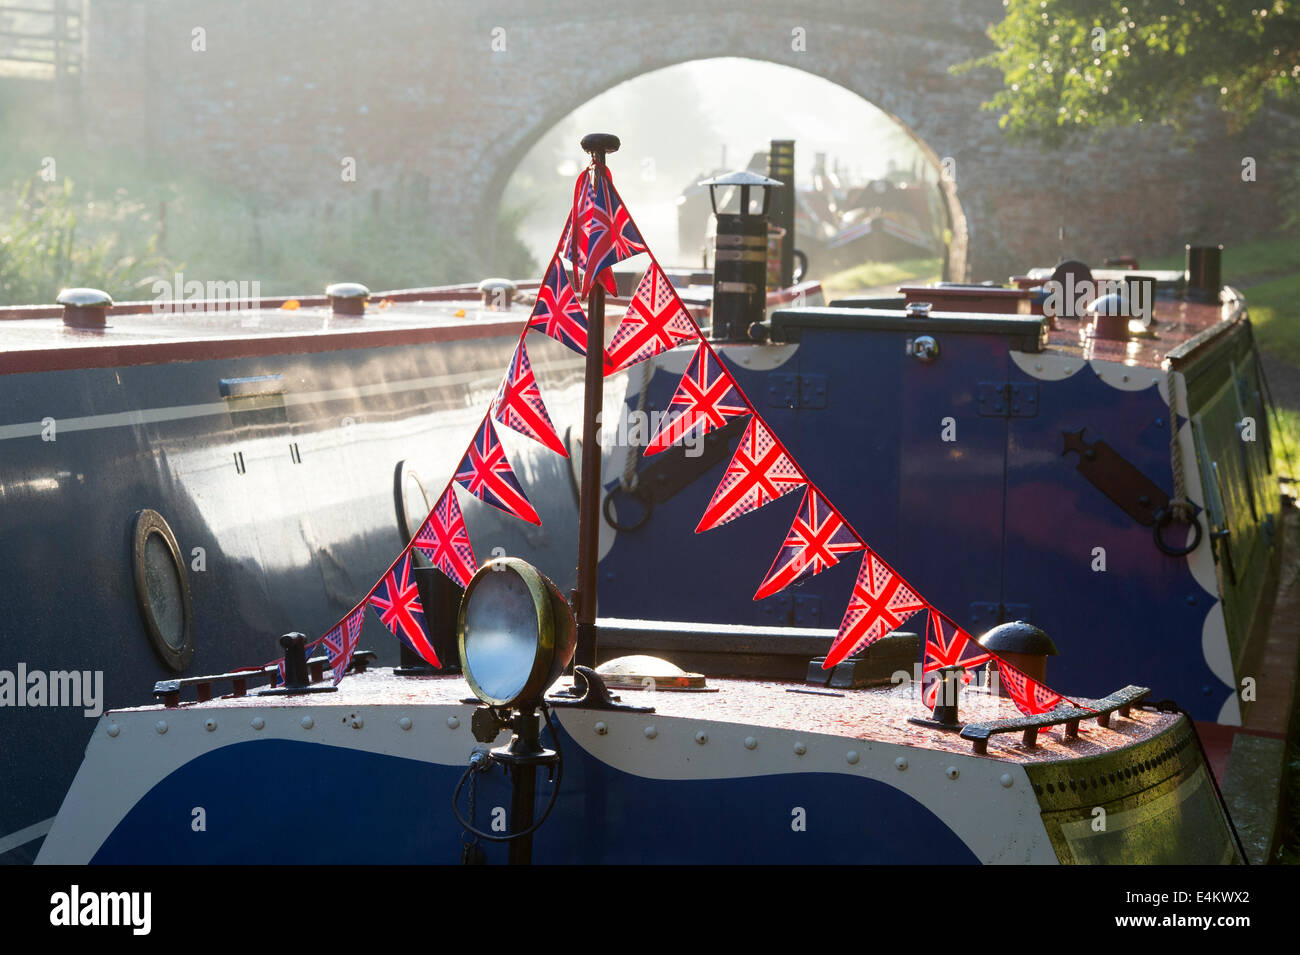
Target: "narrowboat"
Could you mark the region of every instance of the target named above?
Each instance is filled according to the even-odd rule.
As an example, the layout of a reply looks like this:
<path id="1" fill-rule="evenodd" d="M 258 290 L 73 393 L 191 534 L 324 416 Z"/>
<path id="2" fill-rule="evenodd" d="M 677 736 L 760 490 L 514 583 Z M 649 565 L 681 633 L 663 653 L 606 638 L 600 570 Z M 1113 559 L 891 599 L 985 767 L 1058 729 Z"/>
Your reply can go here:
<path id="1" fill-rule="evenodd" d="M 331 294 L 158 316 L 149 302 L 111 308 L 93 295 L 69 295 L 62 308 L 8 309 L 0 317 L 4 610 L 9 655 L 33 672 L 103 671 L 102 715 L 78 706 L 6 708 L 4 848 L 13 861 L 300 861 L 904 861 L 924 845 L 927 860 L 960 862 L 1233 862 L 1249 857 L 1200 741 L 1208 726 L 1269 725 L 1291 711 L 1296 643 L 1269 630 L 1285 518 L 1270 446 L 1269 407 L 1243 296 L 1218 282 L 1216 250 L 1190 250 L 1187 272 L 1093 271 L 1077 261 L 1031 270 L 1001 286 L 944 283 L 822 305 L 819 285 L 793 283 L 793 242 L 771 257 L 718 258 L 715 273 L 668 273 L 729 373 L 853 525 L 970 634 L 1034 634 L 1037 670 L 1072 703 L 1022 717 L 989 681 L 944 687 L 953 708 L 928 718 L 910 677 L 925 641 L 905 628 L 831 668 L 822 666 L 853 578 L 850 560 L 759 601 L 752 597 L 797 507 L 795 494 L 704 534 L 692 533 L 743 434 L 735 422 L 652 458 L 624 434 L 670 405 L 691 353 L 670 350 L 603 379 L 598 481 L 599 616 L 571 686 L 559 676 L 573 655 L 575 565 L 590 379 L 581 356 L 548 339 L 529 349 L 566 457 L 506 433 L 502 442 L 542 522 L 534 527 L 471 499 L 463 518 L 484 564 L 464 594 L 432 567 L 416 571 L 441 671 L 398 653 L 392 635 L 368 615 L 354 669 L 334 692 L 315 693 L 329 668 L 286 634 L 322 634 L 412 538 L 496 388 L 540 284 L 520 282 L 371 294 L 359 286 L 331 286 Z M 493 665 L 526 675 L 527 691 L 492 695 L 466 648 L 479 633 L 500 637 Z M 768 220 L 745 207 L 719 226 L 718 250 L 767 247 Z M 772 178 L 774 219 L 793 233 L 794 189 Z M 1120 291 L 1061 307 L 1058 290 L 1103 284 Z M 445 813 L 397 803 L 410 790 L 447 800 Z M 816 825 L 854 805 L 871 806 L 847 830 Z M 288 823 L 333 837 L 286 843 L 276 835 Z M 343 808 L 363 822 L 344 833 L 330 823 Z M 289 695 L 258 696 L 257 683 L 283 680 Z M 622 280 L 609 306 L 615 315 L 634 284 Z"/>

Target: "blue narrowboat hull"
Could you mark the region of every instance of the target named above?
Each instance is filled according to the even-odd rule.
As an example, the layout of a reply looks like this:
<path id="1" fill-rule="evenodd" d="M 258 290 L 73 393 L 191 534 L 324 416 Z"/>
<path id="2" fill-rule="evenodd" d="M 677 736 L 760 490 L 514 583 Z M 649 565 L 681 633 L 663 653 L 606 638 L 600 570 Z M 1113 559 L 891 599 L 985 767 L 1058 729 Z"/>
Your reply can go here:
<path id="1" fill-rule="evenodd" d="M 1271 596 L 1280 508 L 1249 327 L 1240 301 L 1226 296 L 1221 334 L 1172 370 L 1045 346 L 1039 333 L 967 315 L 933 322 L 942 357 L 930 365 L 910 357 L 916 327 L 876 309 L 790 309 L 770 322 L 778 342 L 724 346 L 722 359 L 810 475 L 869 541 L 934 603 L 976 634 L 1004 619 L 1027 618 L 1051 634 L 1061 651 L 1048 678 L 1061 692 L 1095 697 L 1126 681 L 1179 701 L 1198 721 L 1242 722 L 1241 680 L 1250 674 Z M 432 500 L 450 476 L 509 358 L 519 324 L 501 320 L 499 329 L 456 340 L 0 374 L 0 546 L 5 570 L 0 597 L 6 668 L 103 672 L 104 709 L 139 703 L 154 681 L 174 676 L 147 640 L 133 581 L 131 527 L 138 511 L 157 510 L 176 533 L 192 598 L 194 651 L 187 673 L 218 672 L 275 659 L 282 632 L 322 633 L 359 599 L 405 543 L 398 513 L 414 514 L 412 470 Z M 856 570 L 851 560 L 763 602 L 751 600 L 799 504 L 795 494 L 704 535 L 692 532 L 725 468 L 738 433 L 658 468 L 621 442 L 612 423 L 603 442 L 608 522 L 601 527 L 600 615 L 759 625 L 765 638 L 747 646 L 679 648 L 668 656 L 710 672 L 802 677 L 809 630 L 832 636 Z M 507 452 L 544 523 L 536 529 L 471 500 L 463 506 L 479 559 L 506 553 L 528 559 L 567 592 L 574 582 L 577 441 L 583 360 L 536 335 L 533 363 L 550 413 L 571 451 L 569 461 L 503 429 Z M 6 707 L 0 763 L 10 784 L 0 810 L 0 861 L 30 861 L 75 775 L 94 722 L 79 707 Z M 1205 540 L 1184 557 L 1160 553 L 1151 534 L 1079 473 L 1062 440 L 1073 431 L 1106 443 L 1155 483 L 1171 491 L 1170 420 Z M 605 408 L 652 413 L 665 408 L 690 355 L 674 352 L 607 380 Z M 397 661 L 395 640 L 369 617 L 362 639 L 386 665 Z M 260 395 L 223 397 L 223 382 L 274 379 L 283 385 Z M 1011 386 L 1033 396 L 1032 413 L 1005 412 L 992 396 Z M 320 759 L 290 747 L 275 756 L 255 747 L 236 758 L 264 762 Z M 739 798 L 738 783 L 696 782 L 699 799 Z M 438 788 L 448 769 L 415 764 L 395 769 Z M 854 857 L 891 858 L 888 841 L 845 848 Z M 1257 444 L 1233 443 L 1244 415 L 1261 429 Z M 622 486 L 629 472 L 640 477 L 654 505 Z M 633 858 L 629 846 L 598 857 Z M 602 659 L 631 649 L 605 645 Z M 1172 383 L 1180 411 L 1169 413 Z"/>
<path id="2" fill-rule="evenodd" d="M 808 724 L 796 712 L 781 720 L 781 687 L 768 688 L 774 703 L 758 721 L 744 718 L 753 684 L 721 680 L 718 696 L 629 692 L 631 702 L 655 704 L 656 713 L 556 709 L 557 733 L 542 737 L 562 755 L 554 808 L 533 837 L 533 860 L 545 863 L 820 863 L 1045 864 L 1086 862 L 1221 863 L 1240 860 L 1185 718 L 1136 712 L 1107 731 L 1121 744 L 1092 757 L 1027 762 L 1001 743 L 986 757 L 910 739 L 854 738 Z M 473 706 L 456 700 L 468 689 L 459 678 L 421 678 L 417 694 L 382 669 L 347 678 L 336 696 L 231 700 L 172 708 L 155 707 L 108 713 L 95 730 L 85 760 L 38 861 L 42 863 L 455 864 L 466 840 L 452 813 L 452 798 L 476 744 L 469 730 Z M 506 833 L 511 788 L 496 768 L 478 779 L 473 801 L 461 790 L 458 811 L 486 833 Z M 486 862 L 505 862 L 505 845 L 482 841 Z M 538 815 L 551 800 L 552 784 L 542 779 L 538 789 Z"/>

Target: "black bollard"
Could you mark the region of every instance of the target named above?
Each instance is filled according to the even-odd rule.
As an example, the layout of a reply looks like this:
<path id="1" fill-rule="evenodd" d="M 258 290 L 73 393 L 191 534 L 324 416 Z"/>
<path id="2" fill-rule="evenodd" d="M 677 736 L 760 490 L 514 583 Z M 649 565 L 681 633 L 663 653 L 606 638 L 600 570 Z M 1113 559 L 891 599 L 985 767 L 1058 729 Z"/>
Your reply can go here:
<path id="1" fill-rule="evenodd" d="M 958 665 L 940 667 L 937 671 L 939 682 L 934 710 L 932 718 L 916 717 L 909 717 L 909 722 L 927 727 L 952 731 L 960 730 L 965 725 L 959 720 L 958 707 L 958 695 L 965 667 Z"/>
<path id="2" fill-rule="evenodd" d="M 306 636 L 298 632 L 292 632 L 279 637 L 279 644 L 284 650 L 284 663 L 285 681 L 282 686 L 262 690 L 257 695 L 296 695 L 329 692 L 337 692 L 337 687 L 329 685 L 311 683 L 305 647 L 306 643 Z"/>

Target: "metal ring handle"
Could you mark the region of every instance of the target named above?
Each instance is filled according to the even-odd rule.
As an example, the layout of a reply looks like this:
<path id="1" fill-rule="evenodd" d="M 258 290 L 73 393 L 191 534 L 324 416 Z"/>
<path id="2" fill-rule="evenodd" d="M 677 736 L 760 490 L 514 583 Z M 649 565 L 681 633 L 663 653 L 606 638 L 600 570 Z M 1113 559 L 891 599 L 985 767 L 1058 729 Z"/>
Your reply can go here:
<path id="1" fill-rule="evenodd" d="M 1158 549 L 1163 553 L 1169 556 L 1179 557 L 1189 554 L 1197 548 L 1202 540 L 1203 530 L 1199 520 L 1193 519 L 1190 523 L 1194 531 L 1191 543 L 1182 548 L 1171 547 L 1162 540 L 1162 528 L 1172 523 L 1172 511 L 1162 508 L 1154 514 L 1153 538 Z"/>
<path id="2" fill-rule="evenodd" d="M 801 250 L 795 249 L 793 253 L 794 259 L 798 263 L 798 267 L 793 270 L 792 281 L 797 284 L 803 280 L 808 274 L 809 264 L 807 255 Z"/>
<path id="3" fill-rule="evenodd" d="M 646 488 L 638 486 L 625 492 L 641 501 L 644 509 L 643 515 L 638 521 L 627 524 L 619 524 L 612 512 L 612 505 L 615 493 L 622 489 L 617 487 L 605 497 L 602 508 L 602 512 L 607 523 L 614 529 L 618 531 L 632 531 L 640 528 L 648 521 L 653 512 L 654 506 L 653 499 Z"/>

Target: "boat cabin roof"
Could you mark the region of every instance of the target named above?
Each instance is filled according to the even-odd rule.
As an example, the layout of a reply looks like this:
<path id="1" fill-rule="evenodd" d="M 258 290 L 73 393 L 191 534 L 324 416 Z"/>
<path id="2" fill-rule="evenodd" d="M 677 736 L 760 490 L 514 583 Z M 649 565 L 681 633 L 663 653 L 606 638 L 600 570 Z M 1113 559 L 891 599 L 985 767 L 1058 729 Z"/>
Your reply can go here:
<path id="1" fill-rule="evenodd" d="M 643 717 L 652 722 L 657 717 L 718 722 L 796 731 L 966 754 L 972 753 L 972 741 L 950 732 L 910 723 L 908 717 L 929 714 L 917 696 L 916 684 L 825 691 L 790 682 L 709 677 L 707 690 L 617 690 L 624 703 L 655 706 L 655 714 Z M 353 673 L 340 683 L 338 692 L 303 696 L 226 696 L 180 706 L 187 709 L 257 709 L 288 707 L 334 708 L 477 705 L 466 679 L 460 676 L 402 677 L 385 668 Z M 1068 739 L 1063 724 L 1040 730 L 1034 748 L 1024 747 L 1021 733 L 1002 733 L 988 738 L 987 757 L 1023 763 L 1045 762 L 1099 755 L 1147 740 L 1171 726 L 1180 716 L 1133 706 L 1126 717 L 1114 712 L 1105 727 L 1096 720 L 1080 721 L 1077 738 Z M 961 692 L 962 719 L 982 722 L 1020 717 L 1012 701 L 980 688 L 968 687 Z M 167 707 L 157 704 L 128 711 L 165 711 Z M 551 689 L 551 695 L 563 687 L 560 680 Z"/>
<path id="2" fill-rule="evenodd" d="M 804 327 L 876 328 L 925 334 L 926 330 L 1008 335 L 1013 350 L 1045 353 L 1087 361 L 1097 360 L 1139 367 L 1162 368 L 1166 360 L 1183 361 L 1205 344 L 1239 324 L 1246 316 L 1245 301 L 1235 289 L 1224 287 L 1217 302 L 1198 302 L 1184 295 L 1181 272 L 1109 270 L 1093 271 L 1095 281 L 1118 281 L 1139 276 L 1156 279 L 1152 328 L 1121 341 L 1094 336 L 1088 319 L 1049 318 L 1044 315 L 1042 290 L 1029 285 L 1049 279 L 1052 269 L 1032 269 L 1024 278 L 1015 280 L 1022 288 L 945 283 L 899 286 L 897 296 L 850 296 L 832 300 L 830 308 L 780 312 L 773 316 L 773 324 L 781 338 L 794 339 Z M 927 301 L 931 306 L 928 317 L 911 317 L 902 313 L 906 305 Z"/>
<path id="3" fill-rule="evenodd" d="M 262 298 L 256 302 L 137 302 L 116 304 L 107 314 L 104 328 L 80 328 L 65 324 L 60 306 L 35 306 L 0 309 L 0 373 L 10 373 L 135 365 L 291 353 L 330 351 L 515 335 L 528 314 L 537 283 L 523 283 L 517 288 L 524 301 L 502 310 L 485 309 L 476 285 L 372 294 L 362 316 L 335 314 L 326 296 Z"/>

